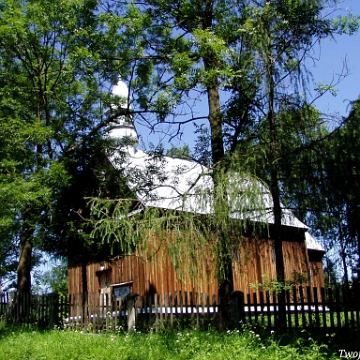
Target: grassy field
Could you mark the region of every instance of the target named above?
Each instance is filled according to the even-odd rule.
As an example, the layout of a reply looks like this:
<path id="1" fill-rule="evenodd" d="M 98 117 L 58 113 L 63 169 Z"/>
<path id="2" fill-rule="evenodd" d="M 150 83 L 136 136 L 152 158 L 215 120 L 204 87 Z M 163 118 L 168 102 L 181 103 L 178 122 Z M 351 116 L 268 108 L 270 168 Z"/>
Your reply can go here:
<path id="1" fill-rule="evenodd" d="M 249 328 L 240 332 L 236 331 L 220 333 L 213 330 L 204 332 L 194 330 L 174 331 L 165 331 L 154 333 L 141 333 L 127 334 L 123 332 L 113 333 L 87 333 L 76 331 L 55 330 L 43 332 L 11 328 L 0 324 L 0 359 L 9 359 L 54 360 L 58 359 L 75 360 L 88 360 L 135 359 L 270 359 L 339 359 L 339 349 L 360 350 L 355 348 L 356 344 L 360 344 L 359 335 L 349 337 L 344 334 L 327 333 L 314 335 L 304 331 L 281 334 Z"/>

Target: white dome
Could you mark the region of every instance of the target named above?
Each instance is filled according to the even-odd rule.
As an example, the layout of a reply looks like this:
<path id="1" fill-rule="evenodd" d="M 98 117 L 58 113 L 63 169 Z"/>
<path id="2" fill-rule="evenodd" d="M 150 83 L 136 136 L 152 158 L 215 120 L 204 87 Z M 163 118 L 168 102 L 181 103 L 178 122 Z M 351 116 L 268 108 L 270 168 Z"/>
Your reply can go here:
<path id="1" fill-rule="evenodd" d="M 124 98 L 128 98 L 129 92 L 129 90 L 125 82 L 123 82 L 120 78 L 117 84 L 113 86 L 112 93 L 113 95 L 118 96 Z"/>
<path id="2" fill-rule="evenodd" d="M 122 149 L 129 152 L 134 153 L 134 148 L 139 142 L 138 135 L 134 126 L 131 113 L 128 113 L 127 115 L 119 113 L 111 122 L 107 136 L 111 139 L 115 140 Z M 120 98 L 119 104 L 111 104 L 109 113 L 110 115 L 113 111 L 116 116 L 116 111 L 120 108 L 121 109 L 130 110 L 132 106 L 128 106 L 128 102 L 129 90 L 125 82 L 123 82 L 120 77 L 117 84 L 113 86 L 112 91 L 112 95 Z"/>

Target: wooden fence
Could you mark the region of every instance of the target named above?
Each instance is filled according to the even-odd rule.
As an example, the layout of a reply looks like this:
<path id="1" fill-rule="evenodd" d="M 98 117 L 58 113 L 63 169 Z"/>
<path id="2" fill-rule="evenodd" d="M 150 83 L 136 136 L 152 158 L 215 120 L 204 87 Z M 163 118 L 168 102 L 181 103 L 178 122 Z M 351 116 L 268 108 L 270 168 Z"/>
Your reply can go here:
<path id="1" fill-rule="evenodd" d="M 359 288 L 349 288 L 344 286 L 331 289 L 303 287 L 294 287 L 285 293 L 285 300 L 286 328 L 338 328 L 357 329 L 360 325 L 360 293 Z M 261 292 L 259 293 L 247 294 L 244 303 L 245 323 L 259 325 L 269 329 L 273 329 L 277 328 L 277 322 L 279 314 L 279 296 L 272 294 Z"/>
<path id="2" fill-rule="evenodd" d="M 66 298 L 60 298 L 57 294 L 41 295 L 18 295 L 13 292 L 11 293 L 4 293 L 0 294 L 0 320 L 15 324 L 21 324 L 31 326 L 35 326 L 39 328 L 52 328 L 58 324 L 63 315 L 67 313 Z"/>
<path id="3" fill-rule="evenodd" d="M 128 329 L 130 314 L 129 301 L 109 295 L 88 294 L 74 294 L 66 296 L 59 296 L 55 294 L 39 296 L 18 296 L 14 294 L 2 294 L 0 298 L 0 317 L 7 322 L 42 328 L 52 328 L 57 325 L 67 327 L 80 328 L 90 331 Z M 334 289 L 294 287 L 285 294 L 285 320 L 287 328 L 340 328 L 355 329 L 360 326 L 360 293 L 358 288 L 339 287 Z M 206 329 L 217 326 L 218 306 L 215 295 L 181 292 L 167 294 L 138 297 L 133 305 L 136 328 L 141 330 L 158 329 L 165 327 L 173 328 L 195 326 L 201 329 Z M 232 311 L 240 316 L 240 323 L 232 323 L 232 327 L 239 327 L 243 324 L 257 325 L 270 329 L 278 328 L 279 314 L 279 299 L 278 295 L 262 292 L 256 292 L 245 294 L 237 292 L 237 302 L 233 303 Z"/>

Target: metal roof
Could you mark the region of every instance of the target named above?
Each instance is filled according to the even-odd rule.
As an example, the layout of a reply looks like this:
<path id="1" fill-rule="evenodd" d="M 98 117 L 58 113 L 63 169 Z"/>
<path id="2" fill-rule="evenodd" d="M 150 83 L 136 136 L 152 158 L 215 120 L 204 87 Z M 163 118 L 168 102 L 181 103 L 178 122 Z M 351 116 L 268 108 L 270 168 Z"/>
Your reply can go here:
<path id="1" fill-rule="evenodd" d="M 139 200 L 146 206 L 204 214 L 213 214 L 213 182 L 210 169 L 193 161 L 169 157 L 157 157 L 142 151 L 132 152 L 126 151 L 125 157 L 119 159 L 119 153 L 114 152 L 110 159 L 114 167 L 122 171 L 127 178 L 129 187 L 135 191 Z M 258 222 L 273 224 L 274 220 L 272 209 L 272 199 L 269 190 L 258 180 L 254 180 L 232 172 L 229 176 L 229 181 L 227 185 L 227 193 L 231 211 L 230 217 L 236 219 L 247 219 Z M 282 216 L 282 225 L 305 229 L 309 228 L 296 218 L 291 211 L 283 207 Z"/>

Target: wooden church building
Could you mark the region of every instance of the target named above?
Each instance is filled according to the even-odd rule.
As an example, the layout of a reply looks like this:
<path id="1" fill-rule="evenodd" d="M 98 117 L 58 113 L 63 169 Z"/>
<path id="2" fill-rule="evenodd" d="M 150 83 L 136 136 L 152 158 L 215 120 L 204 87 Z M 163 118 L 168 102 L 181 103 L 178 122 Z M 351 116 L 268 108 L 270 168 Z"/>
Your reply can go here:
<path id="1" fill-rule="evenodd" d="M 199 214 L 205 217 L 213 214 L 211 194 L 213 187 L 212 179 L 207 168 L 193 161 L 168 157 L 156 158 L 140 150 L 136 150 L 134 145 L 138 137 L 131 119 L 119 115 L 108 136 L 118 142 L 120 148 L 109 156 L 109 160 L 113 166 L 125 175 L 128 186 L 135 194 L 142 207 L 126 216 L 132 216 L 148 207 L 171 211 L 193 213 Z M 218 288 L 216 262 L 197 259 L 201 276 L 192 278 L 185 267 L 180 276 L 166 250 L 160 246 L 153 255 L 151 261 L 138 256 L 136 251 L 125 256 L 112 258 L 108 256 L 99 261 L 76 265 L 69 258 L 69 293 L 74 294 L 84 292 L 122 296 L 132 292 L 140 295 L 172 293 L 178 291 L 211 294 L 217 294 Z M 247 293 L 250 289 L 250 284 L 262 283 L 265 277 L 276 280 L 276 258 L 271 234 L 274 221 L 271 209 L 272 203 L 270 193 L 264 186 L 233 174 L 229 185 L 239 189 L 238 193 L 244 193 L 252 186 L 256 186 L 261 194 L 256 205 L 244 196 L 230 200 L 231 222 L 248 221 L 257 224 L 263 224 L 266 230 L 258 234 L 251 231 L 243 235 L 239 246 L 232 253 L 232 261 L 234 289 Z M 287 208 L 282 209 L 282 229 L 285 278 L 291 279 L 296 275 L 301 275 L 304 279 L 304 285 L 315 287 L 324 287 L 324 277 L 322 259 L 325 251 L 308 232 L 308 227 L 297 219 Z M 113 94 L 123 98 L 128 98 L 128 89 L 124 83 L 120 82 L 113 89 Z M 241 206 L 240 201 L 247 202 L 247 206 Z M 259 211 L 260 207 L 269 210 Z M 245 214 L 243 207 L 248 209 Z M 149 238 L 149 242 L 156 240 Z"/>

